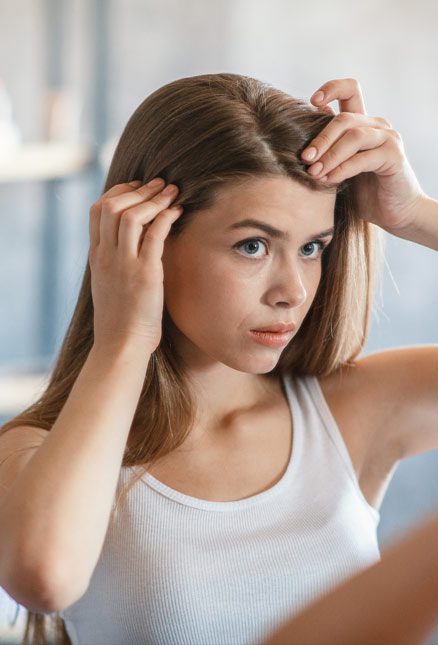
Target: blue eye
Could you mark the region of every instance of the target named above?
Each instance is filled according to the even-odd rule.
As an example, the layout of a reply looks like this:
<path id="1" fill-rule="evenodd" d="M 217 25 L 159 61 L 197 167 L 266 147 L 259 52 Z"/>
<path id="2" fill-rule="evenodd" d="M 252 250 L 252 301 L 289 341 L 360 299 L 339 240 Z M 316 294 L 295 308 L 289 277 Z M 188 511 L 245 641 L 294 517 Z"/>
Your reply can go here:
<path id="1" fill-rule="evenodd" d="M 260 243 L 264 244 L 264 245 L 267 250 L 267 243 L 262 240 L 258 238 L 251 238 L 247 240 L 245 240 L 236 244 L 235 247 L 238 248 L 245 246 L 250 247 L 251 245 L 254 250 L 254 245 L 259 245 Z M 253 255 L 255 254 L 250 252 L 250 255 L 255 256 Z M 255 257 L 259 257 L 261 256 L 257 256 Z"/>
<path id="2" fill-rule="evenodd" d="M 251 238 L 239 242 L 232 247 L 239 249 L 246 246 L 248 249 L 249 254 L 247 257 L 251 256 L 258 259 L 264 256 L 256 255 L 258 249 L 253 247 L 262 244 L 268 249 L 268 245 L 266 241 L 260 238 Z M 320 256 L 327 245 L 323 240 L 319 239 L 305 244 L 301 248 L 303 249 L 317 245 L 318 254 L 314 255 L 304 253 L 304 257 L 317 260 Z"/>
<path id="3" fill-rule="evenodd" d="M 302 248 L 309 247 L 309 246 L 317 244 L 318 245 L 318 249 L 319 251 L 323 251 L 326 245 L 320 240 L 314 240 L 304 245 Z M 309 255 L 305 255 L 306 257 L 310 257 Z"/>

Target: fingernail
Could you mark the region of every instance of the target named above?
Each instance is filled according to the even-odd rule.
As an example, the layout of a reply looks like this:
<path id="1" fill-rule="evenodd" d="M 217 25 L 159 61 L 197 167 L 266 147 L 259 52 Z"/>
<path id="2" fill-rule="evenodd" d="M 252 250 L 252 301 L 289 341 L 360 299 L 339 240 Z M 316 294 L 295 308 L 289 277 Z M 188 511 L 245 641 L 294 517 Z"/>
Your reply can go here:
<path id="1" fill-rule="evenodd" d="M 155 178 L 147 183 L 147 186 L 150 187 L 154 187 L 164 183 L 164 179 L 160 178 Z"/>
<path id="2" fill-rule="evenodd" d="M 323 168 L 323 164 L 320 162 L 316 162 L 309 170 L 310 173 L 311 171 L 311 174 L 315 175 L 319 174 L 322 170 Z"/>
<path id="3" fill-rule="evenodd" d="M 305 158 L 310 160 L 314 158 L 315 157 L 317 152 L 316 148 L 312 146 L 313 147 L 306 148 L 302 153 Z"/>
<path id="4" fill-rule="evenodd" d="M 162 195 L 164 195 L 168 196 L 173 194 L 173 193 L 178 191 L 178 189 L 176 185 L 170 184 L 162 191 Z"/>
<path id="5" fill-rule="evenodd" d="M 310 98 L 312 98 L 314 102 L 322 102 L 322 101 L 324 98 L 324 92 L 320 91 L 318 91 Z"/>

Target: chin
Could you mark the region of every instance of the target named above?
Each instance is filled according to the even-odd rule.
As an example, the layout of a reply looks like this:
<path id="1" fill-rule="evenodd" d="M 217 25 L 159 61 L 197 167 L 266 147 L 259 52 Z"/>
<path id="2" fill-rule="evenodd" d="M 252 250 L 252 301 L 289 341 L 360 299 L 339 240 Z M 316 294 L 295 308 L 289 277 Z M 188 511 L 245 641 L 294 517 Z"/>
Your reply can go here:
<path id="1" fill-rule="evenodd" d="M 280 355 L 275 356 L 274 353 L 270 356 L 266 356 L 264 357 L 251 355 L 250 357 L 247 353 L 237 365 L 235 359 L 228 365 L 232 368 L 244 373 L 253 374 L 266 374 L 272 371 L 278 363 Z"/>

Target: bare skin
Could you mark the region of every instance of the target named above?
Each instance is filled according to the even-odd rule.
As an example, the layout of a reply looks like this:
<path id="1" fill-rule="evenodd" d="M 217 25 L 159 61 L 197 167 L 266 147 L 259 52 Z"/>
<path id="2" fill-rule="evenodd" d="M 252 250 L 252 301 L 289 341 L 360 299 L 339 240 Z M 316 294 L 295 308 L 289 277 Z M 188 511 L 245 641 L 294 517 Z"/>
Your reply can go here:
<path id="1" fill-rule="evenodd" d="M 239 436 L 238 430 L 225 433 L 230 416 L 238 423 L 240 410 L 244 409 L 247 396 L 248 373 L 260 379 L 267 371 L 264 363 L 276 362 L 275 349 L 241 351 L 238 339 L 247 322 L 262 325 L 279 319 L 263 317 L 265 313 L 282 314 L 281 320 L 301 323 L 313 299 L 319 279 L 319 266 L 298 258 L 298 246 L 307 241 L 303 239 L 310 231 L 307 224 L 331 220 L 330 201 L 335 195 L 312 193 L 287 179 L 274 178 L 247 183 L 250 194 L 241 186 L 232 192 L 225 189 L 215 208 L 194 222 L 195 237 L 187 239 L 186 256 L 168 243 L 165 250 L 177 251 L 168 262 L 184 260 L 170 285 L 170 303 L 178 328 L 175 337 L 190 368 L 199 400 L 199 425 L 194 437 L 207 433 L 216 437 L 215 446 L 226 436 Z M 437 346 L 432 345 L 385 351 L 357 359 L 353 370 L 339 370 L 319 381 L 332 414 L 342 434 L 363 492 L 368 502 L 378 508 L 397 464 L 401 459 L 437 448 L 436 418 Z M 438 249 L 438 201 L 428 197 L 421 188 L 405 155 L 401 136 L 385 118 L 367 116 L 360 86 L 355 78 L 327 80 L 311 98 L 311 103 L 335 116 L 302 153 L 311 175 L 334 186 L 345 179 L 358 175 L 358 215 L 398 237 Z M 278 223 L 278 227 L 291 232 L 292 242 L 287 248 L 274 245 L 274 253 L 251 265 L 231 264 L 211 246 L 211 236 L 217 233 L 216 224 L 223 220 L 247 216 L 248 211 Z M 271 462 L 271 476 L 262 475 L 254 488 L 254 493 L 281 477 L 288 445 L 284 440 L 281 458 L 260 448 L 259 457 L 261 463 Z M 338 100 L 340 113 L 336 116 L 328 103 Z M 271 412 L 272 424 L 280 425 L 282 416 Z M 207 254 L 219 271 L 212 273 Z M 203 246 L 197 244 L 199 232 L 204 234 Z M 191 311 L 197 314 L 192 325 L 188 316 Z M 285 401 L 278 397 L 279 409 L 284 409 Z M 197 266 L 203 274 L 197 277 Z"/>
<path id="2" fill-rule="evenodd" d="M 333 227 L 335 194 L 313 192 L 288 178 L 265 177 L 223 188 L 213 208 L 197 213 L 180 238 L 166 238 L 163 256 L 165 302 L 173 323 L 172 342 L 186 366 L 197 407 L 197 423 L 184 444 L 149 468 L 150 473 L 167 485 L 189 495 L 213 501 L 230 501 L 255 495 L 273 486 L 284 474 L 293 444 L 292 420 L 286 395 L 279 380 L 271 380 L 264 375 L 275 367 L 283 348 L 274 349 L 254 343 L 247 330 L 280 321 L 296 323 L 296 335 L 314 299 L 321 276 L 321 254 L 313 234 Z M 376 420 L 367 412 L 371 402 L 365 387 L 366 371 L 345 369 L 319 379 L 321 388 L 347 447 L 362 491 L 370 504 L 378 509 L 400 456 L 393 445 L 376 436 Z M 290 242 L 282 242 L 253 227 L 226 231 L 227 227 L 249 217 L 260 220 L 290 234 Z M 235 244 L 249 239 L 251 243 L 232 249 Z M 268 248 L 254 237 L 266 240 Z"/>
<path id="3" fill-rule="evenodd" d="M 195 440 L 191 435 L 180 447 L 147 469 L 153 476 L 170 487 L 188 495 L 212 501 L 232 501 L 249 497 L 267 490 L 280 480 L 285 472 L 293 445 L 293 426 L 286 395 L 278 381 L 273 381 L 270 397 L 261 400 L 259 405 L 240 415 L 239 424 L 227 427 L 218 428 L 215 433 L 204 433 L 202 439 Z M 320 379 L 322 391 L 348 450 L 359 485 L 368 503 L 378 510 L 400 457 L 390 442 L 385 443 L 385 435 L 378 441 L 372 420 L 365 413 L 369 402 L 360 387 L 355 387 L 359 377 L 351 374 L 340 380 L 338 372 Z M 356 395 L 350 398 L 344 394 L 347 381 Z"/>
<path id="4" fill-rule="evenodd" d="M 269 400 L 266 396 L 245 412 L 240 411 L 238 420 L 194 439 L 192 435 L 177 449 L 167 455 L 148 469 L 149 473 L 168 486 L 191 496 L 212 501 L 232 501 L 255 495 L 273 486 L 284 474 L 289 460 L 292 444 L 292 422 L 288 404 L 283 393 L 272 390 Z"/>
<path id="5" fill-rule="evenodd" d="M 275 349 L 255 343 L 248 330 L 278 322 L 295 323 L 297 332 L 313 301 L 321 276 L 321 251 L 316 234 L 333 227 L 335 194 L 314 192 L 285 177 L 264 177 L 222 188 L 213 208 L 197 213 L 180 237 L 166 240 L 163 256 L 165 303 L 173 323 L 172 342 L 186 367 L 197 408 L 197 422 L 189 437 L 181 447 L 150 468 L 149 472 L 168 485 L 191 495 L 221 501 L 247 497 L 267 489 L 280 479 L 289 460 L 292 438 L 292 422 L 286 396 L 280 383 L 263 376 L 274 368 L 284 347 Z M 281 241 L 254 227 L 226 231 L 229 226 L 246 218 L 257 219 L 288 233 L 290 241 Z M 243 240 L 248 241 L 237 249 L 232 247 Z M 332 239 L 331 235 L 323 239 L 326 244 Z M 222 477 L 225 467 L 228 478 Z"/>
<path id="6" fill-rule="evenodd" d="M 276 366 L 284 347 L 274 349 L 255 343 L 248 330 L 280 322 L 295 323 L 297 332 L 313 301 L 321 276 L 321 252 L 314 235 L 334 226 L 335 194 L 316 193 L 284 177 L 253 178 L 244 184 L 223 187 L 213 208 L 196 214 L 180 238 L 166 240 L 163 256 L 165 304 L 175 326 L 172 342 L 186 367 L 197 405 L 199 433 L 214 433 L 222 427 L 229 427 L 231 413 L 235 422 L 268 393 L 264 376 Z M 227 226 L 247 218 L 256 218 L 290 234 L 289 242 L 271 239 L 268 234 L 253 227 L 227 231 Z M 237 242 L 249 239 L 253 240 L 239 249 L 232 248 Z M 266 240 L 269 250 L 262 241 L 254 241 L 254 237 Z"/>

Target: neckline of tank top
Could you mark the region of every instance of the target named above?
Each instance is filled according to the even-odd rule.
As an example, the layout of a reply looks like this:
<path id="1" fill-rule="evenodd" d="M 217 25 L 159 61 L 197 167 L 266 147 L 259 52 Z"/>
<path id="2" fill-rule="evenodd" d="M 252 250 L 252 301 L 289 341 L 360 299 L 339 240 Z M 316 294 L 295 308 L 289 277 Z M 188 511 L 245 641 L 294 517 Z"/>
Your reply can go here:
<path id="1" fill-rule="evenodd" d="M 228 501 L 213 501 L 187 495 L 168 486 L 146 471 L 140 479 L 156 491 L 171 499 L 184 505 L 211 511 L 233 511 L 242 510 L 268 501 L 279 493 L 288 485 L 295 471 L 295 464 L 301 443 L 301 417 L 298 413 L 298 402 L 289 376 L 282 375 L 283 381 L 288 402 L 291 419 L 292 443 L 287 466 L 281 478 L 272 486 L 266 490 L 246 498 Z M 127 468 L 133 470 L 136 466 Z"/>

